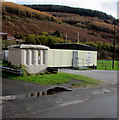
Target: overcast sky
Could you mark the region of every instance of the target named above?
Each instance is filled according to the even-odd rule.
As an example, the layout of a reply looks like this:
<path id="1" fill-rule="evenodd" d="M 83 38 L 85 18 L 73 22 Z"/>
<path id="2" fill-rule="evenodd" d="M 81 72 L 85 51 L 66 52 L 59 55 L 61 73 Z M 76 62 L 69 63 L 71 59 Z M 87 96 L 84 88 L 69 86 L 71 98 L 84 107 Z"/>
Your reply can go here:
<path id="1" fill-rule="evenodd" d="M 49 4 L 62 5 L 74 7 L 86 8 L 94 10 L 98 10 L 106 13 L 115 17 L 116 19 L 117 17 L 117 3 L 119 0 L 6 0 L 4 1 L 8 1 L 20 4 Z"/>

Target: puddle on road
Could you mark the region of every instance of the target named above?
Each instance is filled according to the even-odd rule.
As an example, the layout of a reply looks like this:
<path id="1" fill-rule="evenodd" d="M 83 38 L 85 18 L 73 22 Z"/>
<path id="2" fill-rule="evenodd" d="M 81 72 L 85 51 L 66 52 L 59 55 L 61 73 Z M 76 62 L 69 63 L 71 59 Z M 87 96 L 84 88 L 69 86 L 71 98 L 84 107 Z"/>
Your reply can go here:
<path id="1" fill-rule="evenodd" d="M 60 93 L 62 92 L 71 91 L 71 89 L 69 89 L 61 87 L 55 87 L 47 90 L 47 95 L 50 95 Z"/>
<path id="2" fill-rule="evenodd" d="M 50 88 L 45 91 L 35 92 L 27 94 L 17 95 L 1 96 L 3 97 L 1 99 L 5 101 L 9 101 L 19 99 L 29 98 L 34 97 L 38 97 L 46 95 L 51 95 L 63 92 L 72 91 L 72 90 L 67 88 L 61 87 L 52 87 L 54 88 Z"/>

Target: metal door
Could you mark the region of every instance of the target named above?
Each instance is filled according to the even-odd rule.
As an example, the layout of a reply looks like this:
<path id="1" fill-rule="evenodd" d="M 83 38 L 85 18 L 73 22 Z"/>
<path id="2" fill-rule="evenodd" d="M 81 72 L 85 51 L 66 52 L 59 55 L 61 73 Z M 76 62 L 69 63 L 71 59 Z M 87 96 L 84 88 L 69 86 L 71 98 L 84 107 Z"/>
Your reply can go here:
<path id="1" fill-rule="evenodd" d="M 73 51 L 73 52 L 72 65 L 75 69 L 76 68 L 78 67 L 78 51 Z"/>

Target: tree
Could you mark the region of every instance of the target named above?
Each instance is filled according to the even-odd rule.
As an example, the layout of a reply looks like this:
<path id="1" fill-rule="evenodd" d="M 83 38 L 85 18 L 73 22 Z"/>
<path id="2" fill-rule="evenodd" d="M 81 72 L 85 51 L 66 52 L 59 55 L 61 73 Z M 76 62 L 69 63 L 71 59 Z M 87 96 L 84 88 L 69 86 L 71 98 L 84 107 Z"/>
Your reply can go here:
<path id="1" fill-rule="evenodd" d="M 36 43 L 35 39 L 35 35 L 33 34 L 29 34 L 31 35 L 27 35 L 25 39 L 27 43 L 35 44 Z"/>
<path id="2" fill-rule="evenodd" d="M 61 35 L 60 31 L 56 30 L 53 34 L 55 36 L 61 38 L 62 37 L 62 33 Z"/>

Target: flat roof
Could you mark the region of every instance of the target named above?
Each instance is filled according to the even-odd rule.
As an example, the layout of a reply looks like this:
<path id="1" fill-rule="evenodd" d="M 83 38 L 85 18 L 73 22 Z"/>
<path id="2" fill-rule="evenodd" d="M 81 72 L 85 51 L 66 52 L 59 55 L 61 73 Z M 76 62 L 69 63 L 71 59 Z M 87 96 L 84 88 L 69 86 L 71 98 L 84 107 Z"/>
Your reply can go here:
<path id="1" fill-rule="evenodd" d="M 48 50 L 49 48 L 49 47 L 42 45 L 29 45 L 25 44 L 22 44 L 18 45 L 12 45 L 7 48 L 9 49 L 10 48 L 14 48 L 27 49 L 41 49 Z"/>
<path id="2" fill-rule="evenodd" d="M 49 49 L 64 49 L 77 50 L 86 50 L 93 51 L 97 51 L 97 49 L 93 47 L 88 45 L 84 45 L 75 43 L 58 43 L 56 44 L 48 46 L 51 48 Z"/>

